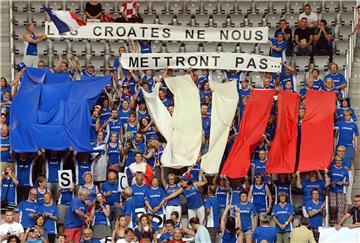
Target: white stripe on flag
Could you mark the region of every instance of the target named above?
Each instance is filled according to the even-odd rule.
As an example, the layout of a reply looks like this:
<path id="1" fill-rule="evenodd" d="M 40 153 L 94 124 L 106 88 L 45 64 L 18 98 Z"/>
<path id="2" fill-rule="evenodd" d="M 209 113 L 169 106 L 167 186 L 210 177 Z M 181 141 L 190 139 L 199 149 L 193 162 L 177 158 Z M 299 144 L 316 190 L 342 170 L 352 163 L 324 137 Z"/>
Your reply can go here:
<path id="1" fill-rule="evenodd" d="M 70 12 L 66 11 L 63 11 L 60 10 L 56 11 L 52 11 L 52 13 L 56 16 L 68 26 L 71 31 L 78 29 L 80 26 L 76 21 L 76 20 L 72 18 Z"/>

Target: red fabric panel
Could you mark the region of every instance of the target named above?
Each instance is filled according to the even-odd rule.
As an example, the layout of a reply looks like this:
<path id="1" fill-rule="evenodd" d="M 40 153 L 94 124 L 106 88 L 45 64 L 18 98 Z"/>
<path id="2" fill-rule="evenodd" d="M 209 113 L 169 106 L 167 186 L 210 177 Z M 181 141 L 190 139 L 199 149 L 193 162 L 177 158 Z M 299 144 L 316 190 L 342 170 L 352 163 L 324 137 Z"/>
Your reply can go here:
<path id="1" fill-rule="evenodd" d="M 299 95 L 296 93 L 280 91 L 278 98 L 278 102 L 277 106 L 278 108 L 277 123 L 275 135 L 274 139 L 271 146 L 266 167 L 266 173 L 294 173 L 296 161 L 297 131 L 299 100 Z"/>
<path id="2" fill-rule="evenodd" d="M 301 130 L 301 142 L 299 162 L 298 170 L 301 172 L 316 170 L 322 170 L 328 168 L 332 158 L 334 146 L 334 113 L 336 109 L 336 96 L 334 92 L 329 92 L 312 90 L 308 90 L 306 94 L 305 110 L 305 114 Z"/>
<path id="3" fill-rule="evenodd" d="M 85 26 L 86 24 L 86 22 L 85 22 L 78 17 L 77 15 L 72 12 L 70 12 L 71 17 L 80 25 L 78 26 Z"/>
<path id="4" fill-rule="evenodd" d="M 261 139 L 267 124 L 273 103 L 273 97 L 275 94 L 275 90 L 251 90 L 250 97 L 245 107 L 244 113 L 240 125 L 240 130 L 238 136 L 237 136 L 225 163 L 221 173 L 231 178 L 241 178 L 246 176 L 249 168 L 250 168 L 250 155 L 256 147 Z"/>

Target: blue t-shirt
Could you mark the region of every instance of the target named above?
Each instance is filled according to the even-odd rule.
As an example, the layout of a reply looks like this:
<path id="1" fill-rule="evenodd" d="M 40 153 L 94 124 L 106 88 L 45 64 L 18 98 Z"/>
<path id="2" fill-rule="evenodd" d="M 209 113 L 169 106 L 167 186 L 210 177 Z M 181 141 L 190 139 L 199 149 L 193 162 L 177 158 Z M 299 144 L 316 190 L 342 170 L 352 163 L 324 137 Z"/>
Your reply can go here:
<path id="1" fill-rule="evenodd" d="M 136 184 L 135 184 L 131 186 L 133 199 L 135 202 L 135 208 L 144 208 L 145 206 L 145 202 L 144 204 L 145 199 L 145 195 L 149 188 L 146 184 L 144 184 L 140 186 Z"/>
<path id="2" fill-rule="evenodd" d="M 346 111 L 351 111 L 351 113 L 352 121 L 355 122 L 357 121 L 357 118 L 355 112 L 352 108 L 337 108 L 336 112 L 338 117 L 339 122 L 340 121 L 344 121 L 344 116 L 343 112 Z"/>
<path id="3" fill-rule="evenodd" d="M 32 159 L 21 160 L 20 157 L 17 161 L 15 169 L 16 169 L 16 174 L 17 178 L 19 181 L 19 185 L 22 186 L 28 186 L 32 187 L 33 186 L 32 177 L 32 172 L 33 166 Z"/>
<path id="4" fill-rule="evenodd" d="M 336 72 L 338 73 L 334 74 L 330 73 L 325 76 L 324 79 L 325 81 L 327 78 L 331 78 L 333 80 L 335 88 L 336 87 L 337 87 L 347 83 L 347 82 L 343 74 Z"/>
<path id="5" fill-rule="evenodd" d="M 239 203 L 237 205 L 240 210 L 241 228 L 242 232 L 243 231 L 251 230 L 253 226 L 252 223 L 252 217 L 257 214 L 256 213 L 255 208 L 253 203 L 249 202 L 248 202 L 245 204 L 240 203 L 240 200 Z M 234 211 L 233 214 L 234 215 L 235 215 Z"/>
<path id="6" fill-rule="evenodd" d="M 289 203 L 285 203 L 284 207 L 281 207 L 279 203 L 277 204 L 275 204 L 272 210 L 272 214 L 271 215 L 276 217 L 276 218 L 281 224 L 285 224 L 285 223 L 291 215 L 295 215 L 294 209 L 292 205 Z M 279 233 L 288 232 L 292 230 L 292 226 L 291 222 L 288 222 L 288 225 L 284 228 L 286 229 L 281 229 L 276 223 L 275 226 L 276 232 Z"/>
<path id="7" fill-rule="evenodd" d="M 59 198 L 59 202 L 57 203 L 64 205 L 70 206 L 72 199 L 73 201 L 74 195 L 73 191 L 70 191 L 70 189 L 61 189 L 60 197 Z"/>
<path id="8" fill-rule="evenodd" d="M 144 42 L 143 41 L 139 41 L 140 51 L 140 53 L 152 53 L 152 45 L 150 40 L 147 44 L 142 43 Z"/>
<path id="9" fill-rule="evenodd" d="M 79 185 L 83 185 L 84 183 L 83 176 L 85 172 L 93 172 L 93 161 L 87 161 L 83 162 L 78 159 L 77 158 L 77 162 L 75 167 L 76 177 L 76 184 Z"/>
<path id="10" fill-rule="evenodd" d="M 203 76 L 199 77 L 196 83 L 196 84 L 199 89 L 202 88 L 202 87 L 204 83 L 209 81 L 209 76 Z"/>
<path id="11" fill-rule="evenodd" d="M 192 177 L 191 179 L 194 183 L 195 182 L 200 180 L 200 163 L 196 163 L 189 172 L 190 173 Z"/>
<path id="12" fill-rule="evenodd" d="M 218 200 L 219 205 L 219 209 L 220 208 L 222 209 L 226 207 L 228 199 L 228 195 L 229 195 L 227 188 L 224 188 L 218 187 L 216 191 L 216 196 Z"/>
<path id="13" fill-rule="evenodd" d="M 264 176 L 263 178 L 263 182 L 267 184 L 269 180 L 267 176 L 266 175 L 266 165 L 267 161 L 253 160 L 252 162 L 254 166 L 254 174 L 260 173 Z"/>
<path id="14" fill-rule="evenodd" d="M 323 220 L 322 216 L 322 212 L 321 212 L 311 217 L 309 215 L 309 225 L 314 228 L 318 228 L 318 227 L 322 226 L 322 222 Z M 317 203 L 312 200 L 310 200 L 306 205 L 306 210 L 308 213 L 308 215 L 310 211 L 313 211 L 320 210 L 321 206 L 322 206 L 323 202 L 319 200 Z"/>
<path id="15" fill-rule="evenodd" d="M 129 216 L 130 216 L 130 220 L 131 224 L 130 223 L 129 227 L 132 227 L 136 226 L 136 220 L 137 218 L 135 210 L 136 208 L 136 200 L 134 198 L 131 198 L 127 199 L 122 209 L 122 215 Z"/>
<path id="16" fill-rule="evenodd" d="M 117 120 L 111 121 L 108 123 L 109 129 L 109 134 L 111 135 L 112 133 L 116 133 L 118 138 L 120 138 L 120 134 L 121 128 L 123 124 L 121 120 L 119 119 L 115 119 Z M 110 140 L 110 137 L 109 138 Z"/>
<path id="17" fill-rule="evenodd" d="M 210 213 L 208 217 L 207 216 L 206 227 L 208 227 L 219 228 L 220 226 L 219 220 L 220 216 L 219 209 L 219 204 L 218 200 L 216 196 L 211 196 L 213 197 L 208 197 L 205 201 L 205 209 L 210 209 Z"/>
<path id="18" fill-rule="evenodd" d="M 102 193 L 104 194 L 108 192 L 111 192 L 111 195 L 106 197 L 106 203 L 110 205 L 111 208 L 115 208 L 115 202 L 120 203 L 120 197 L 121 195 L 118 182 L 112 183 L 111 183 L 107 181 L 103 183 L 101 190 Z"/>
<path id="19" fill-rule="evenodd" d="M 20 215 L 20 219 L 19 223 L 25 228 L 29 228 L 34 226 L 35 224 L 35 218 L 32 218 L 28 215 L 31 214 L 36 214 L 37 208 L 38 208 L 38 204 L 37 203 L 32 201 L 27 200 L 25 201 L 21 201 L 19 204 L 17 211 Z"/>
<path id="20" fill-rule="evenodd" d="M 49 205 L 44 205 L 44 204 L 40 206 L 39 206 L 37 210 L 37 214 L 49 213 L 53 216 L 58 217 L 59 214 L 58 211 L 57 207 L 53 204 Z M 57 226 L 56 221 L 55 221 L 49 217 L 45 217 L 45 221 L 44 228 L 48 234 L 55 234 L 57 233 L 56 224 Z"/>
<path id="21" fill-rule="evenodd" d="M 105 205 L 101 206 L 100 205 L 96 205 L 95 208 L 94 220 L 93 224 L 96 225 L 105 225 L 110 226 L 110 222 L 108 218 L 105 214 L 103 210 L 105 209 Z"/>
<path id="22" fill-rule="evenodd" d="M 5 177 L 3 177 L 1 187 L 1 200 L 7 200 L 9 205 L 12 206 L 16 206 L 17 204 L 17 199 L 16 188 L 14 182 L 13 183 L 12 179 L 8 179 Z"/>
<path id="23" fill-rule="evenodd" d="M 0 162 L 11 162 L 10 149 L 10 144 L 9 137 L 2 137 L 1 135 L 0 142 L 0 148 L 3 149 L 9 149 L 1 152 L 0 155 Z"/>
<path id="24" fill-rule="evenodd" d="M 266 212 L 267 206 L 266 186 L 267 185 L 263 183 L 259 189 L 254 183 L 252 193 L 252 203 L 254 204 L 256 212 L 258 213 L 262 212 Z"/>
<path id="25" fill-rule="evenodd" d="M 36 43 L 31 43 L 27 41 L 25 41 L 25 55 L 36 56 L 38 55 L 38 48 Z M 35 35 L 34 33 L 29 36 L 34 40 L 38 39 L 37 38 L 36 33 Z"/>
<path id="26" fill-rule="evenodd" d="M 176 184 L 172 185 L 168 184 L 166 190 L 167 197 L 169 195 L 170 195 L 175 192 L 179 189 L 179 186 Z M 177 196 L 173 198 L 169 200 L 168 200 L 166 205 L 169 206 L 180 206 L 180 198 L 181 197 Z"/>
<path id="27" fill-rule="evenodd" d="M 211 120 L 210 116 L 202 116 L 202 127 L 204 134 L 205 138 L 207 138 L 207 140 L 210 136 L 210 132 Z"/>
<path id="28" fill-rule="evenodd" d="M 222 243 L 236 243 L 237 241 L 237 235 L 235 231 L 234 234 L 230 234 L 230 231 L 226 229 L 225 229 L 222 235 Z"/>
<path id="29" fill-rule="evenodd" d="M 346 147 L 354 147 L 354 138 L 355 136 L 359 136 L 359 133 L 358 128 L 355 122 L 340 121 L 336 122 L 335 127 L 336 128 L 339 130 L 339 137 L 337 146 L 342 145 Z"/>
<path id="30" fill-rule="evenodd" d="M 152 208 L 154 209 L 155 207 L 159 206 L 162 200 L 165 199 L 166 195 L 166 194 L 163 188 L 160 187 L 154 188 L 151 187 L 147 189 L 145 196 L 145 200 L 147 200 Z M 155 213 L 158 214 L 163 214 L 163 209 L 162 207 Z"/>
<path id="31" fill-rule="evenodd" d="M 259 243 L 263 240 L 265 240 L 269 243 L 274 243 L 276 239 L 276 231 L 273 227 L 269 226 L 260 226 L 256 227 L 254 232 L 252 236 L 252 240 L 256 242 L 254 243 Z"/>
<path id="32" fill-rule="evenodd" d="M 112 110 L 108 107 L 106 108 L 101 108 L 100 113 L 100 124 L 102 124 L 106 122 L 111 116 L 111 112 Z"/>
<path id="33" fill-rule="evenodd" d="M 271 49 L 271 55 L 272 57 L 281 58 L 283 62 L 285 59 L 286 61 L 286 56 L 285 52 L 287 48 L 287 42 L 285 41 L 277 42 L 279 41 L 275 38 L 273 38 L 270 40 L 273 46 L 277 48 L 281 48 L 281 51 L 277 51 L 273 49 Z"/>
<path id="34" fill-rule="evenodd" d="M 110 142 L 108 145 L 108 163 L 111 165 L 116 165 L 120 164 L 120 158 L 121 153 L 119 145 L 119 143 L 117 143 L 113 146 Z"/>
<path id="35" fill-rule="evenodd" d="M 201 194 L 197 188 L 193 185 L 192 184 L 189 190 L 183 189 L 183 194 L 185 197 L 187 201 L 188 207 L 190 209 L 195 209 L 199 208 L 204 205 L 204 203 Z"/>
<path id="36" fill-rule="evenodd" d="M 78 198 L 74 198 L 71 202 L 71 204 L 67 210 L 64 227 L 66 229 L 75 228 L 79 228 L 81 227 L 83 218 L 75 213 L 75 210 L 79 210 L 85 214 L 87 212 L 85 202 L 82 201 Z"/>
<path id="37" fill-rule="evenodd" d="M 165 241 L 166 242 L 167 242 L 172 239 L 173 239 L 173 234 L 169 232 L 166 232 L 162 234 L 161 235 L 158 241 L 158 242 L 162 242 L 161 243 Z"/>
<path id="38" fill-rule="evenodd" d="M 118 111 L 118 118 L 120 121 L 121 126 L 123 126 L 126 122 L 127 124 L 128 120 L 131 110 L 132 111 L 129 107 L 129 109 L 124 111 L 124 110 L 120 108 Z"/>
<path id="39" fill-rule="evenodd" d="M 165 106 L 166 107 L 168 108 L 172 103 L 172 100 L 169 98 L 163 98 L 165 99 L 161 100 L 162 102 Z"/>
<path id="40" fill-rule="evenodd" d="M 329 192 L 344 193 L 345 193 L 345 186 L 341 186 L 336 184 L 336 183 L 341 182 L 349 182 L 349 177 L 348 170 L 343 167 L 345 166 L 343 166 L 339 168 L 335 166 L 334 166 L 332 167 L 331 167 L 329 172 L 329 176 L 331 180 L 331 184 L 329 188 Z M 335 187 L 332 185 L 335 184 Z"/>
<path id="41" fill-rule="evenodd" d="M 48 182 L 58 182 L 58 171 L 63 169 L 63 166 L 62 159 L 56 158 L 48 158 L 45 163 L 46 171 L 46 176 L 48 180 Z"/>
<path id="42" fill-rule="evenodd" d="M 325 189 L 325 184 L 323 180 L 317 180 L 313 182 L 308 179 L 303 179 L 301 183 L 304 196 L 303 197 L 303 206 L 305 206 L 308 201 L 312 199 L 311 195 L 311 191 L 316 188 L 317 189 L 320 191 L 320 195 L 319 196 L 321 201 L 323 192 Z"/>

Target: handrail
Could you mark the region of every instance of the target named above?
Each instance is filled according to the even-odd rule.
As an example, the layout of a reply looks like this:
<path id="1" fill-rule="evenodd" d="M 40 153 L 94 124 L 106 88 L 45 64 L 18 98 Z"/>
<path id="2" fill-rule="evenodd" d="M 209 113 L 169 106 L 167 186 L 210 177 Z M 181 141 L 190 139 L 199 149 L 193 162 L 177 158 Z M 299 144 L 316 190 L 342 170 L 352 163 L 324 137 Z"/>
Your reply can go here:
<path id="1" fill-rule="evenodd" d="M 14 80 L 15 76 L 14 64 L 15 64 L 14 46 L 13 31 L 13 5 L 12 1 L 9 1 L 9 5 L 10 11 L 9 9 L 10 19 L 10 52 L 11 50 L 10 59 L 10 64 L 11 80 Z"/>

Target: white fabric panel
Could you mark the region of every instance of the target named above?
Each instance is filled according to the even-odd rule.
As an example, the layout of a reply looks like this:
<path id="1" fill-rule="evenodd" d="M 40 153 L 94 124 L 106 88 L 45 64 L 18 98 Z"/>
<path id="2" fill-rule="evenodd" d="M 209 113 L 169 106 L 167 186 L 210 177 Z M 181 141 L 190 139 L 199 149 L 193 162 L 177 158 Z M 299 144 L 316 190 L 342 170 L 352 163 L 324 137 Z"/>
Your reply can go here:
<path id="1" fill-rule="evenodd" d="M 56 10 L 51 12 L 56 16 L 68 26 L 71 31 L 78 29 L 80 26 L 76 21 L 76 20 L 72 18 L 72 17 L 68 11 Z"/>
<path id="2" fill-rule="evenodd" d="M 174 111 L 172 117 L 172 123 L 173 131 L 171 144 L 173 155 L 172 167 L 179 167 L 194 165 L 200 153 L 202 137 L 202 125 L 200 107 L 200 98 L 199 91 L 194 82 L 189 75 L 165 78 L 166 85 L 174 95 Z"/>
<path id="3" fill-rule="evenodd" d="M 162 102 L 159 97 L 159 93 L 160 83 L 157 83 L 151 94 L 147 92 L 142 89 L 148 111 L 159 131 L 162 135 L 167 141 L 167 143 L 164 149 L 163 153 L 161 157 L 161 163 L 166 167 L 172 167 L 172 156 L 171 145 L 173 130 L 171 122 L 171 118 L 170 114 L 165 106 Z"/>
<path id="4" fill-rule="evenodd" d="M 209 81 L 210 87 L 213 92 L 212 95 L 212 100 L 211 121 L 210 134 L 209 149 L 207 153 L 202 156 L 201 168 L 207 173 L 211 174 L 218 173 L 224 151 L 227 141 L 230 128 L 231 125 L 236 112 L 238 101 L 238 95 L 236 86 L 236 82 L 231 82 L 222 84 L 213 81 Z"/>
<path id="5" fill-rule="evenodd" d="M 356 243 L 360 242 L 360 228 L 349 229 L 348 227 L 343 227 L 338 231 L 333 227 L 329 228 L 325 228 L 321 227 L 319 228 L 320 234 L 320 236 L 319 243 Z"/>

